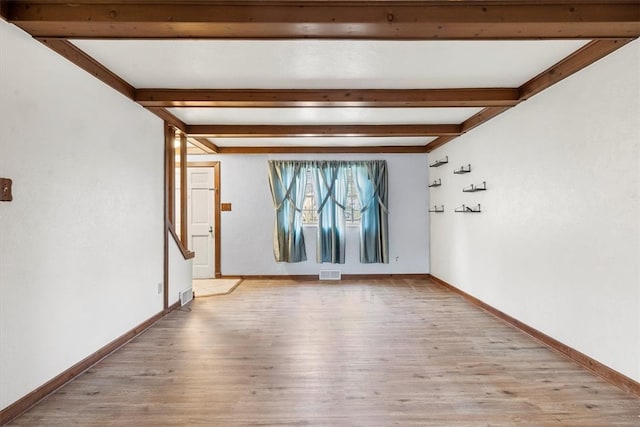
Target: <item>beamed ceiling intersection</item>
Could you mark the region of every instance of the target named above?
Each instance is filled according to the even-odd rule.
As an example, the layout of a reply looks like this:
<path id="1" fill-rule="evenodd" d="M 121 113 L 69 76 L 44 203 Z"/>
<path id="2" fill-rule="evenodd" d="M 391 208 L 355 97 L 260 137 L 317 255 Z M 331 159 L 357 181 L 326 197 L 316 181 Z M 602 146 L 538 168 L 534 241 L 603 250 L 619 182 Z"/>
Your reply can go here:
<path id="1" fill-rule="evenodd" d="M 191 144 L 206 152 L 229 153 L 326 152 L 429 152 L 480 125 L 625 45 L 640 35 L 640 1 L 480 0 L 428 1 L 157 1 L 0 1 L 0 12 L 5 20 L 20 27 L 41 42 L 136 103 L 151 111 L 188 136 Z M 371 87 L 335 87 L 341 80 L 328 72 L 313 80 L 316 70 L 331 69 L 331 56 L 315 58 L 313 49 L 339 42 L 363 43 L 362 51 L 352 50 L 346 68 L 368 76 L 367 63 L 359 64 L 357 59 L 381 56 L 386 43 L 397 42 L 396 51 L 426 47 L 435 53 L 439 44 L 467 49 L 461 58 L 472 57 L 480 42 L 489 43 L 489 48 L 500 50 L 493 42 L 525 43 L 532 41 L 546 42 L 580 40 L 584 43 L 540 69 L 531 68 L 525 80 L 515 85 L 474 85 L 478 74 L 472 66 L 467 70 L 469 83 L 442 87 L 447 81 L 446 58 L 429 57 L 429 68 L 441 67 L 438 86 L 427 79 L 404 88 L 402 69 L 394 70 L 392 64 L 383 64 L 390 76 L 398 76 L 397 81 L 371 78 Z M 208 48 L 222 59 L 210 69 L 231 66 L 233 56 L 220 55 L 220 42 L 237 43 L 251 53 L 283 44 L 292 52 L 302 44 L 301 57 L 283 60 L 283 74 L 302 63 L 297 82 L 289 88 L 273 83 L 260 83 L 260 68 L 253 76 L 238 68 L 228 73 L 246 76 L 242 86 L 222 87 L 213 79 L 210 86 L 200 87 L 186 76 L 162 87 L 148 86 L 141 68 L 122 66 L 118 58 L 137 42 L 169 44 L 181 61 L 181 72 L 193 66 L 185 52 L 201 52 Z M 298 118 L 312 111 L 322 117 L 322 108 L 363 113 L 350 121 L 331 122 L 276 119 L 283 112 Z M 442 117 L 458 108 L 457 118 L 435 123 L 427 119 L 432 110 Z M 411 108 L 424 112 L 424 122 L 402 119 Z M 266 108 L 274 122 L 252 122 L 252 117 L 263 113 Z M 388 109 L 390 120 L 380 120 L 380 114 L 367 116 L 371 109 Z M 193 121 L 193 109 L 199 109 L 201 117 L 211 113 L 211 122 Z M 352 145 L 339 142 L 348 139 L 374 138 L 374 142 Z M 137 61 L 176 62 L 150 55 Z M 244 117 L 232 122 L 221 121 L 216 111 L 228 114 L 222 117 Z M 245 141 L 280 141 L 286 138 L 290 143 L 259 144 Z M 304 144 L 305 138 L 321 138 L 322 144 Z M 117 49 L 102 45 L 105 40 L 117 43 Z M 412 137 L 412 144 L 397 142 Z M 354 72 L 352 82 L 357 82 L 358 74 Z M 317 85 L 326 81 L 326 89 Z M 484 58 L 473 58 L 480 64 Z"/>

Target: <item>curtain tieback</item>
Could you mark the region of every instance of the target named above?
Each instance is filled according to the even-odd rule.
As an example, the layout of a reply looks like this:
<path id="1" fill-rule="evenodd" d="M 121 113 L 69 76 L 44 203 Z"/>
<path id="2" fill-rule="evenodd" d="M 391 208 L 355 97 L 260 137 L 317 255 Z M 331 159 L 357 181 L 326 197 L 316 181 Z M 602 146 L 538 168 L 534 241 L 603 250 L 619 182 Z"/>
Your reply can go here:
<path id="1" fill-rule="evenodd" d="M 327 194 L 317 209 L 317 214 L 320 214 L 328 200 L 332 199 L 334 203 L 342 209 L 346 211 L 346 207 L 337 201 L 333 194 L 336 181 L 337 181 L 337 173 L 332 177 L 331 182 L 331 186 L 327 185 L 327 181 L 323 173 L 320 173 L 324 186 L 327 191 Z"/>
<path id="2" fill-rule="evenodd" d="M 283 205 L 285 201 L 290 201 L 289 202 L 294 209 L 299 212 L 302 212 L 302 209 L 298 208 L 291 196 L 292 191 L 294 186 L 296 177 L 299 173 L 300 169 L 300 166 L 296 166 L 292 179 L 283 198 L 275 208 L 275 212 L 276 211 L 280 210 Z M 286 188 L 285 187 L 283 180 L 279 170 L 277 170 L 278 179 L 282 188 Z"/>
<path id="3" fill-rule="evenodd" d="M 363 213 L 371 206 L 375 199 L 377 201 L 379 205 L 382 209 L 384 213 L 388 214 L 388 210 L 386 206 L 380 196 L 377 190 L 376 190 L 369 200 L 367 204 L 359 210 L 362 214 Z"/>

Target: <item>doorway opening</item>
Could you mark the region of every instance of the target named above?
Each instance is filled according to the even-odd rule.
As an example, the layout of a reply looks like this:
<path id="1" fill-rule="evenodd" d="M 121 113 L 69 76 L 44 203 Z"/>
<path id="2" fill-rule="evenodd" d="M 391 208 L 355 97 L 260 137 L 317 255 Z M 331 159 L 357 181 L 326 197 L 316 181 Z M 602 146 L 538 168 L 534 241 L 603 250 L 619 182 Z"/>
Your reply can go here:
<path id="1" fill-rule="evenodd" d="M 192 263 L 193 267 L 193 278 L 192 289 L 196 298 L 208 296 L 223 295 L 230 293 L 240 284 L 241 279 L 221 278 L 221 253 L 220 190 L 221 186 L 220 171 L 220 162 L 216 161 L 204 162 L 187 162 L 187 229 L 188 247 L 196 253 Z"/>
<path id="2" fill-rule="evenodd" d="M 193 261 L 193 280 L 212 280 L 221 277 L 220 204 L 220 161 L 205 161 L 203 162 L 187 162 L 187 231 L 188 247 L 196 253 Z"/>

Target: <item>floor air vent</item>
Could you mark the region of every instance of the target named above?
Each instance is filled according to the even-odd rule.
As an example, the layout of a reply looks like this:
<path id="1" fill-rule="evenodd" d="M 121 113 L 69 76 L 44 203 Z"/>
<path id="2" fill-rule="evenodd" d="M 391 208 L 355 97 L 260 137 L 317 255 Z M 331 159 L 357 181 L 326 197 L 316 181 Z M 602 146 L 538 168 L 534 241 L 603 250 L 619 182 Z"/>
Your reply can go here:
<path id="1" fill-rule="evenodd" d="M 192 288 L 189 288 L 184 290 L 179 293 L 181 306 L 183 306 L 189 302 L 193 299 L 193 292 Z"/>
<path id="2" fill-rule="evenodd" d="M 341 272 L 338 270 L 321 270 L 319 274 L 319 280 L 341 280 Z"/>

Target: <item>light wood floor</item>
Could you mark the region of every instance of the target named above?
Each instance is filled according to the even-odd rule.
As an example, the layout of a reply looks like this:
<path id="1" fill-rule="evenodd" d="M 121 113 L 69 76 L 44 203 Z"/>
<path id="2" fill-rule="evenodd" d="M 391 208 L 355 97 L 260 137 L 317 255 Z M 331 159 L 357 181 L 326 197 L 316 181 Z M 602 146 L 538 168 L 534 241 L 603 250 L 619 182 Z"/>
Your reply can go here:
<path id="1" fill-rule="evenodd" d="M 574 425 L 604 426 L 617 425 L 640 426 L 640 400 L 623 392 L 440 287 L 427 281 L 396 280 L 324 284 L 247 280 L 230 295 L 193 300 L 190 312 L 176 310 L 129 344 L 16 420 L 14 425 L 68 426 L 142 425 L 279 426 L 373 426 Z"/>
<path id="2" fill-rule="evenodd" d="M 197 279 L 192 281 L 192 287 L 195 298 L 202 297 L 224 295 L 230 293 L 242 280 L 241 278 L 235 278 L 231 279 Z"/>

